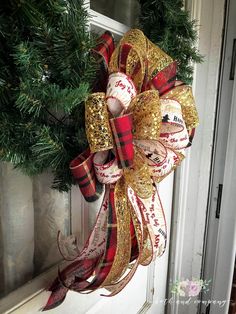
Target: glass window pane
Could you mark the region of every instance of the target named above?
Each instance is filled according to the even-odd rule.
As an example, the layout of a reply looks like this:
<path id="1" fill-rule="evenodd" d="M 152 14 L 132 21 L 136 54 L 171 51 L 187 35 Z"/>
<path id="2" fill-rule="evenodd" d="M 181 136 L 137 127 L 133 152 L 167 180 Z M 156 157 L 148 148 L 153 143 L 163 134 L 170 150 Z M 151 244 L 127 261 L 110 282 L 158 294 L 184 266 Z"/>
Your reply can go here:
<path id="1" fill-rule="evenodd" d="M 0 279 L 0 297 L 4 296 L 27 282 L 37 275 L 58 262 L 61 258 L 57 245 L 57 233 L 59 229 L 64 234 L 69 234 L 70 230 L 70 210 L 69 195 L 51 189 L 52 175 L 47 173 L 43 174 L 32 179 L 24 175 L 17 170 L 13 169 L 12 165 L 7 163 L 1 163 L 0 166 Z"/>
<path id="2" fill-rule="evenodd" d="M 115 20 L 128 26 L 133 27 L 137 24 L 137 18 L 139 10 L 139 6 L 137 0 L 112 0 L 106 1 L 108 0 L 91 0 L 90 5 L 91 9 L 109 17 Z"/>

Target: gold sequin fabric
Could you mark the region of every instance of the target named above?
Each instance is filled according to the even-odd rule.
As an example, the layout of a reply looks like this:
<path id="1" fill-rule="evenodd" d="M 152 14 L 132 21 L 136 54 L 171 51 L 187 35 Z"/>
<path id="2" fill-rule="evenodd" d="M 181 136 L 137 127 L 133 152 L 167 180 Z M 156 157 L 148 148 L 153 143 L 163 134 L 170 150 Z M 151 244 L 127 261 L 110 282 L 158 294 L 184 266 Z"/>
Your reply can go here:
<path id="1" fill-rule="evenodd" d="M 106 286 L 108 284 L 115 283 L 121 276 L 127 269 L 130 261 L 131 251 L 130 223 L 130 211 L 128 207 L 128 203 L 127 196 L 126 187 L 123 176 L 116 184 L 115 189 L 115 202 L 117 225 L 117 239 L 116 252 L 112 267 L 108 275 L 102 285 L 102 286 Z"/>
<path id="2" fill-rule="evenodd" d="M 112 133 L 109 122 L 109 118 L 106 101 L 104 93 L 95 93 L 90 95 L 85 104 L 85 113 L 86 129 L 86 133 L 90 148 L 91 152 L 95 152 L 107 150 L 113 148 L 113 138 Z"/>
<path id="3" fill-rule="evenodd" d="M 166 67 L 173 62 L 173 59 L 157 46 L 150 41 L 146 37 L 141 30 L 137 29 L 130 29 L 123 37 L 113 53 L 110 61 L 109 68 L 110 73 L 121 71 L 124 69 L 126 74 L 131 77 L 139 93 L 141 89 L 145 75 L 147 75 L 149 80 L 153 78 L 157 73 L 162 70 Z M 124 56 L 126 52 L 124 52 L 125 48 L 127 49 L 127 46 L 131 47 L 130 51 L 128 52 L 125 64 L 122 64 L 123 60 L 120 56 Z"/>
<path id="4" fill-rule="evenodd" d="M 150 90 L 140 94 L 132 100 L 130 107 L 130 111 L 133 112 L 133 126 L 134 128 L 133 133 L 134 139 L 145 140 L 145 139 L 152 140 L 150 139 L 158 140 L 160 133 L 160 128 L 162 119 L 160 103 L 159 95 L 158 91 Z"/>
<path id="5" fill-rule="evenodd" d="M 147 198 L 151 196 L 153 191 L 152 180 L 150 175 L 149 166 L 144 162 L 145 158 L 140 150 L 136 148 L 135 151 L 134 163 L 132 168 L 128 168 L 124 169 L 124 174 L 125 180 L 127 185 L 131 187 L 137 194 L 138 195 L 143 198 Z"/>
<path id="6" fill-rule="evenodd" d="M 151 79 L 159 72 L 173 62 L 173 59 L 169 56 L 162 50 L 157 46 L 147 39 L 147 57 L 148 67 L 147 65 L 148 71 L 148 78 Z"/>
<path id="7" fill-rule="evenodd" d="M 111 73 L 121 71 L 125 71 L 126 75 L 131 77 L 138 91 L 140 92 L 142 85 L 145 73 L 145 67 L 146 45 L 146 38 L 142 31 L 136 29 L 132 29 L 125 34 L 119 43 L 112 55 L 109 65 L 109 72 Z M 126 58 L 120 58 L 127 53 L 123 51 L 128 48 L 127 47 L 131 48 L 127 54 Z M 138 66 L 139 70 L 134 72 L 135 69 L 136 71 Z"/>

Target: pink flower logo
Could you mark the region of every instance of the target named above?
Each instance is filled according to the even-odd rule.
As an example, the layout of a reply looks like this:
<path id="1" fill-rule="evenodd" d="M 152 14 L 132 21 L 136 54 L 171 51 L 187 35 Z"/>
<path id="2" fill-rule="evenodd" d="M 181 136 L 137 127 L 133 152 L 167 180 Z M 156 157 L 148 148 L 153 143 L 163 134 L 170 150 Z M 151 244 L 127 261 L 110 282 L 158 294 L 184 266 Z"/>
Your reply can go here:
<path id="1" fill-rule="evenodd" d="M 201 291 L 209 291 L 208 286 L 211 281 L 211 280 L 193 279 L 191 280 L 188 279 L 180 281 L 178 280 L 172 284 L 171 288 L 171 292 L 174 294 L 184 297 L 193 297 L 198 296 Z"/>
<path id="2" fill-rule="evenodd" d="M 191 281 L 187 280 L 186 293 L 187 296 L 191 297 L 198 296 L 198 295 L 200 292 L 202 288 L 202 283 L 199 281 Z"/>

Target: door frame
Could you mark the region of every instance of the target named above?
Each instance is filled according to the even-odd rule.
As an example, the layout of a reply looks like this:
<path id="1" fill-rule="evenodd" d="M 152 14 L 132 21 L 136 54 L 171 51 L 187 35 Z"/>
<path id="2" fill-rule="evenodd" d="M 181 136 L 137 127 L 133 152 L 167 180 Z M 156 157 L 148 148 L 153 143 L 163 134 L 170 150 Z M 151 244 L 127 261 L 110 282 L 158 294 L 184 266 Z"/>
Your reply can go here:
<path id="1" fill-rule="evenodd" d="M 232 99 L 230 119 L 226 156 L 224 177 L 223 184 L 224 187 L 222 195 L 221 209 L 219 225 L 218 238 L 216 253 L 216 261 L 212 287 L 212 300 L 219 300 L 226 301 L 223 307 L 220 308 L 211 306 L 210 310 L 210 314 L 224 314 L 228 313 L 230 300 L 236 253 L 236 216 L 235 212 L 236 196 L 236 165 L 235 161 L 236 155 L 236 142 L 235 138 L 236 130 L 236 126 L 235 122 L 236 116 L 236 80 L 234 80 L 233 94 Z"/>
<path id="2" fill-rule="evenodd" d="M 232 98 L 233 90 L 235 87 L 235 83 L 233 79 L 230 79 L 231 71 L 231 59 L 234 39 L 236 35 L 235 30 L 235 25 L 236 3 L 231 0 L 226 0 L 224 30 L 224 38 L 222 48 L 222 52 L 221 69 L 219 79 L 219 85 L 217 106 L 216 115 L 215 130 L 212 160 L 211 182 L 210 183 L 208 207 L 208 215 L 206 229 L 206 240 L 202 268 L 203 278 L 207 280 L 209 279 L 213 279 L 209 291 L 203 294 L 202 295 L 201 313 L 208 313 L 212 307 L 216 310 L 214 303 L 208 303 L 208 300 L 213 300 L 212 291 L 214 287 L 215 273 L 215 269 L 217 261 L 217 244 L 220 236 L 219 231 L 219 223 L 222 217 L 221 213 L 216 218 L 216 208 L 219 214 L 220 209 L 225 205 L 220 201 L 222 198 L 219 193 L 219 184 L 221 184 L 224 189 L 228 190 L 228 185 L 224 186 L 224 173 L 229 165 L 225 164 L 228 141 L 230 118 L 232 114 L 233 105 Z"/>
<path id="3" fill-rule="evenodd" d="M 224 1 L 220 0 L 185 0 L 186 7 L 190 12 L 192 19 L 198 20 L 198 41 L 197 46 L 201 54 L 204 54 L 204 63 L 195 65 L 193 88 L 200 119 L 200 124 L 197 128 L 191 151 L 188 151 L 186 158 L 176 173 L 175 180 L 171 243 L 169 269 L 169 281 L 175 282 L 182 279 L 201 278 L 202 263 L 205 237 L 205 230 L 207 215 L 208 194 L 210 183 L 211 160 L 212 154 L 212 146 L 214 134 L 214 127 L 217 98 L 218 80 L 220 67 L 221 55 L 222 36 L 224 16 Z M 198 312 L 198 303 L 192 303 L 182 306 L 179 302 L 178 295 L 175 302 L 167 303 L 166 313 L 170 314 L 177 313 L 185 314 Z M 168 299 L 172 298 L 171 292 L 168 290 Z"/>

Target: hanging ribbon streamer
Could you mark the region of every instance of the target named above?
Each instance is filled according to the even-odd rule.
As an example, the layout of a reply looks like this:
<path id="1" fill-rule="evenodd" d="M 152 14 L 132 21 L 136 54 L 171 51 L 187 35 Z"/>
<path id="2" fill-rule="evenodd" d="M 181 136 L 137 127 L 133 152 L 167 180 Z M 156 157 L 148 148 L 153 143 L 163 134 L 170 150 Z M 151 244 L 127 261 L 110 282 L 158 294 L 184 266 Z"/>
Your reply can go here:
<path id="1" fill-rule="evenodd" d="M 58 242 L 60 251 L 64 258 L 73 262 L 59 273 L 58 277 L 50 287 L 51 295 L 44 310 L 52 309 L 63 301 L 69 289 L 82 293 L 89 293 L 99 288 L 106 288 L 111 297 L 123 289 L 132 277 L 139 265 L 146 265 L 165 252 L 167 237 L 167 228 L 164 212 L 158 192 L 157 183 L 161 181 L 179 165 L 183 158 L 186 147 L 190 146 L 194 131 L 198 123 L 198 117 L 191 88 L 176 80 L 177 63 L 163 51 L 148 40 L 140 30 L 132 29 L 125 34 L 116 48 L 110 33 L 106 32 L 94 53 L 102 58 L 102 74 L 98 75 L 104 79 L 95 88 L 97 92 L 90 95 L 85 103 L 85 123 L 89 148 L 71 162 L 70 168 L 86 201 L 93 202 L 103 196 L 103 200 L 94 227 L 82 251 L 80 252 L 73 237 L 65 238 L 59 233 Z M 106 92 L 101 92 L 102 86 L 106 86 Z"/>

